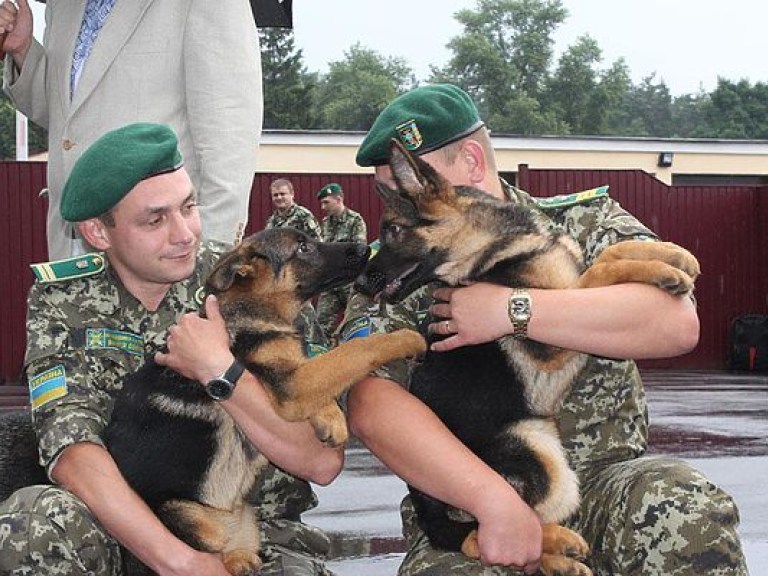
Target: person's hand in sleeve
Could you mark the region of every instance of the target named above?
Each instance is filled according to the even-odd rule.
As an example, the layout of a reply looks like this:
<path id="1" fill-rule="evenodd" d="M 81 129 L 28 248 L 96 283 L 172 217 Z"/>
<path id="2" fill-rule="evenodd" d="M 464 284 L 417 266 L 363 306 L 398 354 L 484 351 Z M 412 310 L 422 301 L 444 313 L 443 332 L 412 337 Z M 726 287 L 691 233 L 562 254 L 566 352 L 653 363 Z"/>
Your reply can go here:
<path id="1" fill-rule="evenodd" d="M 0 6 L 0 56 L 6 53 L 10 54 L 18 68 L 22 66 L 33 39 L 33 16 L 28 4 L 27 0 L 17 0 L 17 4 L 9 0 L 4 0 Z"/>

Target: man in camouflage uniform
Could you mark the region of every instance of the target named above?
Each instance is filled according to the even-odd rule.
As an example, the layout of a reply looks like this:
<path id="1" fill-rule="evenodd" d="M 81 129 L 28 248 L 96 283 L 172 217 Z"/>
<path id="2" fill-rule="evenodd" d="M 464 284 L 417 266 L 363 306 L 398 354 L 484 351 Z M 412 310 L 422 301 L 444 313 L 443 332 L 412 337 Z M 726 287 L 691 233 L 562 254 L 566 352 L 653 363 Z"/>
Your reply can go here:
<path id="1" fill-rule="evenodd" d="M 294 197 L 294 187 L 289 179 L 277 179 L 270 184 L 270 192 L 274 210 L 268 219 L 265 228 L 277 228 L 290 227 L 295 228 L 318 240 L 322 239 L 321 227 L 311 211 L 295 202 Z"/>
<path id="2" fill-rule="evenodd" d="M 367 243 L 367 229 L 365 221 L 361 215 L 345 206 L 343 189 L 338 183 L 329 183 L 316 194 L 325 216 L 322 222 L 322 240 L 326 242 L 350 242 Z M 324 331 L 327 338 L 331 341 L 339 321 L 341 313 L 345 310 L 352 288 L 351 284 L 346 286 L 338 287 L 319 296 L 317 304 L 317 319 Z"/>
<path id="3" fill-rule="evenodd" d="M 265 229 L 291 227 L 297 229 L 318 240 L 322 240 L 321 228 L 312 212 L 294 201 L 294 190 L 291 181 L 286 179 L 277 179 L 270 184 L 270 191 L 274 209 L 273 214 L 268 218 Z M 317 320 L 317 313 L 312 302 L 308 301 L 303 306 L 300 313 L 301 320 L 307 327 L 307 337 L 313 344 L 307 351 L 312 355 L 326 351 L 328 346 L 328 341 L 325 335 L 324 330 Z"/>
<path id="4" fill-rule="evenodd" d="M 591 545 L 590 565 L 597 575 L 734 575 L 748 572 L 737 533 L 738 510 L 730 497 L 685 463 L 668 457 L 646 457 L 648 430 L 646 403 L 639 372 L 632 358 L 672 356 L 691 350 L 698 338 L 698 322 L 692 298 L 672 296 L 650 285 L 628 284 L 588 290 L 528 290 L 531 304 L 527 335 L 534 340 L 592 355 L 558 412 L 557 423 L 570 463 L 581 481 L 582 506 L 570 523 Z M 535 573 L 539 565 L 542 532 L 538 518 L 509 485 L 461 444 L 426 407 L 407 392 L 411 373 L 419 367 L 404 361 L 391 364 L 353 387 L 347 400 L 352 432 L 364 441 L 381 460 L 417 489 L 472 514 L 478 520 L 481 563 L 457 553 L 434 550 L 416 523 L 410 499 L 406 498 L 401 509 L 409 550 L 400 569 L 400 575 L 441 575 L 451 573 L 482 576 Z M 569 233 L 581 246 L 587 266 L 609 245 L 628 239 L 656 240 L 656 236 L 609 197 L 604 189 L 538 202 L 499 179 L 489 134 L 468 95 L 452 85 L 422 86 L 398 98 L 382 112 L 358 151 L 358 165 L 375 166 L 377 180 L 394 187 L 388 162 L 390 138 L 399 138 L 406 148 L 425 159 L 457 185 L 472 185 L 495 197 L 529 206 L 554 229 Z M 350 301 L 341 331 L 341 340 L 407 326 L 449 337 L 431 345 L 436 352 L 492 340 L 512 333 L 516 319 L 507 315 L 511 288 L 479 283 L 459 288 L 427 286 L 414 292 L 400 304 L 380 306 L 356 294 Z"/>
<path id="5" fill-rule="evenodd" d="M 211 242 L 200 243 L 200 223 L 195 194 L 178 152 L 176 137 L 167 125 L 133 124 L 104 135 L 81 156 L 63 190 L 62 217 L 77 224 L 86 241 L 101 252 L 33 267 L 38 278 L 29 295 L 26 365 L 34 423 L 39 440 L 40 460 L 54 484 L 23 487 L 0 505 L 0 575 L 122 575 L 121 542 L 158 574 L 227 574 L 219 556 L 195 551 L 169 532 L 124 481 L 100 437 L 110 417 L 115 395 L 125 375 L 138 369 L 149 355 L 167 344 L 167 353 L 157 355 L 157 361 L 172 367 L 185 366 L 185 375 L 204 383 L 221 374 L 233 361 L 226 329 L 214 298 L 205 301 L 207 319 L 198 316 L 205 278 L 227 246 Z M 343 452 L 321 446 L 309 424 L 288 424 L 273 411 L 260 383 L 247 371 L 237 380 L 233 395 L 222 402 L 257 449 L 275 458 L 250 495 L 262 530 L 263 574 L 301 576 L 330 574 L 320 558 L 330 545 L 325 534 L 302 523 L 299 515 L 317 503 L 309 484 L 293 474 L 326 484 L 339 473 L 343 464 Z"/>

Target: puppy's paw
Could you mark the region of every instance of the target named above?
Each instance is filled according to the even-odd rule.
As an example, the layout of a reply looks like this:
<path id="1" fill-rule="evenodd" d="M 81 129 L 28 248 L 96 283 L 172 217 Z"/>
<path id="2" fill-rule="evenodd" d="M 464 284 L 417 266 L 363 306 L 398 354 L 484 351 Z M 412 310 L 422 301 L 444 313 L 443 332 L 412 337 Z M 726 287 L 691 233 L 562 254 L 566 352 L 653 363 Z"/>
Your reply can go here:
<path id="1" fill-rule="evenodd" d="M 546 553 L 582 560 L 586 559 L 589 553 L 589 546 L 582 536 L 576 532 L 560 525 L 551 523 L 543 525 L 543 551 Z"/>
<path id="2" fill-rule="evenodd" d="M 690 275 L 676 267 L 670 266 L 663 266 L 663 271 L 656 277 L 655 284 L 660 288 L 674 295 L 681 295 L 693 291 L 694 287 L 694 280 Z"/>
<path id="3" fill-rule="evenodd" d="M 478 534 L 477 530 L 473 530 L 473 531 L 469 533 L 463 542 L 461 548 L 461 552 L 469 558 L 480 559 L 480 551 L 479 547 Z"/>
<path id="4" fill-rule="evenodd" d="M 671 242 L 660 242 L 659 249 L 663 252 L 656 258 L 673 266 L 688 275 L 693 282 L 701 273 L 699 262 L 689 251 Z"/>
<path id="5" fill-rule="evenodd" d="M 228 572 L 234 576 L 250 576 L 258 574 L 262 564 L 260 557 L 256 552 L 242 548 L 225 552 L 223 555 L 223 563 Z"/>
<path id="6" fill-rule="evenodd" d="M 592 576 L 593 574 L 589 567 L 577 560 L 564 556 L 554 554 L 544 553 L 541 558 L 540 569 L 540 573 L 546 576 Z"/>
<path id="7" fill-rule="evenodd" d="M 317 438 L 324 443 L 334 447 L 342 445 L 348 440 L 348 429 L 344 418 L 335 416 L 329 418 L 322 415 L 318 415 L 309 419 L 315 431 Z"/>
<path id="8" fill-rule="evenodd" d="M 425 339 L 416 331 L 408 329 L 400 329 L 391 333 L 390 336 L 397 337 L 401 352 L 403 357 L 412 357 L 420 355 L 426 352 L 427 347 Z"/>

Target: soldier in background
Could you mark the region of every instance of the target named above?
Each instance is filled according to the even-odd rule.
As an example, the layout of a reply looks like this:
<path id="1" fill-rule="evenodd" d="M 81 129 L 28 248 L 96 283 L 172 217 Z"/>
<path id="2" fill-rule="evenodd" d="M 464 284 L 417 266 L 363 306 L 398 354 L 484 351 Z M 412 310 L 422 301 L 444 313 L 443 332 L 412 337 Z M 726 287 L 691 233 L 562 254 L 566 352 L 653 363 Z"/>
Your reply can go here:
<path id="1" fill-rule="evenodd" d="M 119 541 L 159 575 L 229 575 L 218 555 L 196 551 L 170 533 L 125 481 L 101 439 L 123 378 L 143 365 L 145 357 L 167 344 L 168 354 L 158 355 L 157 362 L 176 366 L 183 357 L 183 374 L 203 383 L 223 373 L 233 361 L 227 332 L 214 297 L 205 300 L 206 319 L 197 314 L 206 277 L 228 245 L 200 240 L 201 226 L 194 190 L 179 153 L 176 136 L 167 125 L 133 124 L 103 135 L 79 158 L 62 192 L 61 217 L 75 224 L 91 246 L 101 252 L 33 267 L 38 279 L 30 291 L 25 366 L 41 461 L 53 483 L 20 488 L 0 505 L 0 574 L 86 574 L 117 576 L 123 573 Z M 308 423 L 288 423 L 274 412 L 260 382 L 248 370 L 239 377 L 232 397 L 220 403 L 231 414 L 256 450 L 272 459 L 249 498 L 259 519 L 264 576 L 331 576 L 321 558 L 329 549 L 329 540 L 322 532 L 301 522 L 301 514 L 318 503 L 307 480 L 327 484 L 341 471 L 344 451 L 323 446 Z M 194 327 L 194 338 L 184 337 Z"/>
<path id="2" fill-rule="evenodd" d="M 325 216 L 322 222 L 322 240 L 326 242 L 352 242 L 367 243 L 367 228 L 363 217 L 358 213 L 346 207 L 344 203 L 344 193 L 342 187 L 336 183 L 329 183 L 318 192 L 317 196 Z M 332 337 L 339 322 L 340 316 L 345 309 L 350 295 L 351 285 L 346 285 L 324 293 L 319 296 L 317 306 L 317 320 L 322 327 L 328 339 L 332 341 Z"/>
<path id="3" fill-rule="evenodd" d="M 276 179 L 270 185 L 270 192 L 274 211 L 267 221 L 265 229 L 290 227 L 297 229 L 318 240 L 323 240 L 320 225 L 311 211 L 294 201 L 294 189 L 291 181 L 287 179 Z M 307 327 L 307 340 L 313 344 L 307 346 L 307 352 L 310 356 L 327 351 L 329 341 L 326 337 L 324 330 L 317 320 L 317 313 L 311 300 L 303 305 L 300 313 L 302 320 Z"/>
<path id="4" fill-rule="evenodd" d="M 270 191 L 273 207 L 273 211 L 266 223 L 266 228 L 276 228 L 291 227 L 299 230 L 318 240 L 322 240 L 321 229 L 317 220 L 311 211 L 295 202 L 294 197 L 294 187 L 289 179 L 277 179 L 270 184 Z"/>

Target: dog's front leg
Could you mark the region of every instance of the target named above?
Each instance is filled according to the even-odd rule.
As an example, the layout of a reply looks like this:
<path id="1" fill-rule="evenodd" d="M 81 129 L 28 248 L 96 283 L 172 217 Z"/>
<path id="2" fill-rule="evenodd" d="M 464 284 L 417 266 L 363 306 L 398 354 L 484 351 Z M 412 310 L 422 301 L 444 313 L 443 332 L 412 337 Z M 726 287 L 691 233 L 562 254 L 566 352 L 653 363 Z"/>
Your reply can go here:
<path id="1" fill-rule="evenodd" d="M 424 353 L 426 349 L 426 343 L 422 336 L 414 331 L 405 329 L 386 334 L 377 334 L 343 343 L 326 353 L 312 358 L 301 364 L 294 373 L 287 391 L 287 398 L 280 400 L 276 406 L 277 412 L 284 418 L 291 421 L 303 421 L 319 415 L 317 422 L 327 434 L 343 425 L 345 435 L 346 428 L 343 422 L 343 415 L 336 405 L 338 396 L 372 371 L 395 359 L 415 356 Z"/>
<path id="2" fill-rule="evenodd" d="M 681 247 L 669 242 L 625 241 L 608 247 L 600 255 L 592 266 L 586 270 L 578 280 L 577 287 L 581 288 L 606 286 L 626 282 L 639 282 L 655 285 L 675 295 L 683 294 L 693 291 L 694 281 L 700 272 L 699 263 L 691 253 Z"/>
<path id="3" fill-rule="evenodd" d="M 698 260 L 685 248 L 670 242 L 663 242 L 632 240 L 627 240 L 607 247 L 597 259 L 595 263 L 625 260 L 634 260 L 649 261 L 654 260 L 664 262 L 684 272 L 694 280 L 700 273 L 700 266 Z"/>
<path id="4" fill-rule="evenodd" d="M 674 295 L 679 295 L 690 293 L 694 287 L 693 279 L 685 272 L 664 262 L 658 261 L 620 260 L 608 262 L 600 262 L 593 265 L 584 272 L 578 280 L 577 287 L 582 288 L 601 287 L 624 283 L 642 283 L 654 285 Z"/>
<path id="5" fill-rule="evenodd" d="M 345 417 L 335 399 L 324 406 L 319 406 L 317 412 L 308 419 L 315 430 L 316 437 L 323 442 L 331 446 L 339 446 L 346 442 L 348 438 L 348 430 Z"/>

